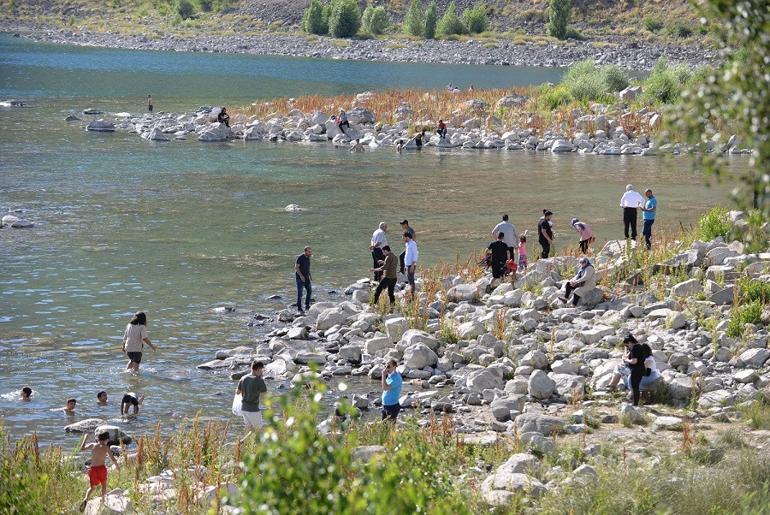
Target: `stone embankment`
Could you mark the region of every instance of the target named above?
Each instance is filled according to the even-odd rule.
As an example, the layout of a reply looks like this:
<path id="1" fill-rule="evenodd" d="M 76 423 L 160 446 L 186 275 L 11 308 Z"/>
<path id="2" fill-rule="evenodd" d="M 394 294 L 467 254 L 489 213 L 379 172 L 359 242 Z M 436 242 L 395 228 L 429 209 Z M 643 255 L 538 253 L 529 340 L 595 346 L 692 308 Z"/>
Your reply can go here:
<path id="1" fill-rule="evenodd" d="M 699 46 L 638 42 L 631 40 L 615 44 L 597 45 L 590 41 L 574 41 L 556 44 L 524 43 L 520 44 L 501 39 L 493 44 L 473 40 L 465 41 L 432 40 L 416 41 L 398 39 L 342 40 L 297 34 L 232 35 L 228 36 L 200 35 L 189 37 L 169 34 L 154 38 L 143 35 L 129 35 L 34 26 L 28 24 L 7 22 L 0 26 L 0 31 L 16 33 L 38 41 L 55 43 L 119 48 L 124 49 L 231 53 L 372 61 L 527 66 L 566 67 L 575 62 L 591 58 L 602 64 L 616 64 L 626 69 L 637 71 L 651 69 L 658 58 L 664 56 L 672 63 L 681 63 L 693 67 L 716 63 L 718 59 L 717 51 Z"/>
<path id="2" fill-rule="evenodd" d="M 286 114 L 274 113 L 263 118 L 236 114 L 231 117 L 229 126 L 216 122 L 219 108 L 203 107 L 192 113 L 147 113 L 143 115 L 117 113 L 110 119 L 101 118 L 87 123 L 86 130 L 100 132 L 133 131 L 146 140 L 165 142 L 193 137 L 202 142 L 224 142 L 234 140 L 303 143 L 332 143 L 339 146 L 347 146 L 357 139 L 361 143 L 360 151 L 403 146 L 407 150 L 417 149 L 414 138 L 414 127 L 433 129 L 439 120 L 415 120 L 411 106 L 405 102 L 399 105 L 389 118 L 393 123 L 379 122 L 372 111 L 364 107 L 371 92 L 357 94 L 353 106 L 347 114 L 351 126 L 342 132 L 331 117 L 323 112 L 304 113 L 298 109 L 290 109 Z M 641 87 L 635 86 L 619 92 L 620 107 L 594 103 L 589 109 L 577 109 L 573 112 L 574 126 L 560 129 L 540 130 L 528 124 L 537 125 L 537 120 L 530 116 L 524 127 L 505 127 L 500 119 L 489 113 L 495 111 L 482 100 L 468 100 L 447 119 L 447 133 L 444 139 L 431 131 L 426 134 L 424 146 L 442 149 L 493 150 L 519 151 L 524 150 L 606 155 L 650 155 L 687 153 L 695 148 L 666 140 L 656 134 L 662 122 L 662 115 L 648 107 L 635 111 L 621 105 L 641 94 Z M 705 150 L 741 154 L 751 152 L 733 135 L 725 144 L 718 141 L 709 142 Z M 494 107 L 516 108 L 523 105 L 527 98 L 519 95 L 508 95 L 498 100 Z M 66 121 L 80 121 L 77 117 L 69 116 Z"/>

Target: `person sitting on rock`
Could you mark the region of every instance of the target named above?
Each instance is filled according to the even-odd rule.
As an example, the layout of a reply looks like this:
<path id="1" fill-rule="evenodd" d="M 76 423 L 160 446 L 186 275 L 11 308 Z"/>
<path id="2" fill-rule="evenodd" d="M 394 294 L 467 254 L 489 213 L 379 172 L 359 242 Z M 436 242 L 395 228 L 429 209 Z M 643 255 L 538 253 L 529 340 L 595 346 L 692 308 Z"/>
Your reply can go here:
<path id="1" fill-rule="evenodd" d="M 26 386 L 21 389 L 21 395 L 20 400 L 23 402 L 30 402 L 31 400 L 32 390 L 30 387 Z"/>
<path id="2" fill-rule="evenodd" d="M 139 397 L 136 393 L 132 392 L 127 392 L 123 397 L 121 401 L 121 415 L 125 416 L 129 416 L 129 410 L 133 405 L 133 415 L 135 416 L 139 414 L 139 407 L 143 402 L 144 396 Z"/>
<path id="3" fill-rule="evenodd" d="M 572 304 L 576 307 L 581 297 L 592 290 L 596 287 L 596 281 L 595 270 L 587 257 L 581 257 L 578 261 L 580 268 L 574 277 L 565 283 L 565 296 L 559 299 L 566 304 L 572 295 Z"/>
<path id="4" fill-rule="evenodd" d="M 228 113 L 226 111 L 226 107 L 222 107 L 217 117 L 217 122 L 225 124 L 228 128 L 230 127 L 229 123 L 230 117 Z"/>
<path id="5" fill-rule="evenodd" d="M 348 129 L 350 128 L 350 124 L 348 120 L 347 115 L 345 111 L 341 109 L 339 115 L 337 119 L 337 124 L 340 131 L 344 134 L 346 134 L 346 133 L 343 127 L 347 127 Z"/>
<path id="6" fill-rule="evenodd" d="M 437 133 L 441 139 L 441 140 L 445 140 L 446 138 L 447 130 L 446 123 L 442 120 L 444 119 L 440 119 L 438 123 L 437 129 Z"/>

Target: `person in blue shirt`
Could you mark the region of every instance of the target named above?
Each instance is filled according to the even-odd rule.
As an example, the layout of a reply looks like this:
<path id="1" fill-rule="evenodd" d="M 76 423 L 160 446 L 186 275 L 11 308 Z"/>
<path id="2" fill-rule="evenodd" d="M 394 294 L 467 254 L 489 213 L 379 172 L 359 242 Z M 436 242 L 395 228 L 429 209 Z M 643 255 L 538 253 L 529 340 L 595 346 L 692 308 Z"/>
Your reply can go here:
<path id="1" fill-rule="evenodd" d="M 383 391 L 382 396 L 382 420 L 390 419 L 394 424 L 400 411 L 399 400 L 403 383 L 402 375 L 397 371 L 397 361 L 394 359 L 390 359 L 382 373 L 382 387 Z"/>
<path id="2" fill-rule="evenodd" d="M 647 250 L 651 250 L 652 226 L 655 221 L 656 215 L 657 201 L 653 194 L 652 190 L 648 188 L 645 192 L 646 200 L 644 206 L 639 207 L 643 212 L 643 233 Z"/>

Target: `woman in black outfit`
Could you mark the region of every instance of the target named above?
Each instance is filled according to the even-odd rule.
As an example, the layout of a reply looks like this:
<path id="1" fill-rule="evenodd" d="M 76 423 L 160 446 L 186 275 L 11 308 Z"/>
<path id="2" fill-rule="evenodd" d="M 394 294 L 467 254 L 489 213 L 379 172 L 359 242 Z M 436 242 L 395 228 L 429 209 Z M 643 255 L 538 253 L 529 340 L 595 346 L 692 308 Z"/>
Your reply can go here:
<path id="1" fill-rule="evenodd" d="M 631 386 L 633 393 L 633 405 L 638 406 L 640 398 L 640 385 L 642 378 L 645 374 L 645 367 L 644 362 L 647 357 L 643 346 L 639 344 L 637 340 L 629 333 L 624 339 L 624 343 L 630 347 L 628 357 L 624 359 L 631 371 L 630 380 Z"/>
<path id="2" fill-rule="evenodd" d="M 220 112 L 218 115 L 217 119 L 219 123 L 224 123 L 228 128 L 229 126 L 229 121 L 230 117 L 227 113 L 225 107 L 222 107 Z"/>

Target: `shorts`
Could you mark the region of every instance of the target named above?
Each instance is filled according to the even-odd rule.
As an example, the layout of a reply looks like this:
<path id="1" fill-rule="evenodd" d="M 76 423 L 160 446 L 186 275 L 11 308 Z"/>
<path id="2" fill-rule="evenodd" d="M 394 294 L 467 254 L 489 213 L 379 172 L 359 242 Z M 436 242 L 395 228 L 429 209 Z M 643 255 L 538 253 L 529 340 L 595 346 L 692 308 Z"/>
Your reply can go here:
<path id="1" fill-rule="evenodd" d="M 518 270 L 522 271 L 526 269 L 528 264 L 526 255 L 519 255 L 518 262 Z"/>
<path id="2" fill-rule="evenodd" d="M 254 412 L 246 411 L 242 411 L 241 414 L 243 418 L 245 424 L 247 428 L 253 428 L 258 429 L 264 426 L 261 412 L 258 411 Z"/>
<path id="3" fill-rule="evenodd" d="M 142 352 L 127 352 L 127 356 L 129 357 L 130 361 L 134 363 L 139 364 L 141 363 L 142 356 Z"/>
<path id="4" fill-rule="evenodd" d="M 395 405 L 382 406 L 382 420 L 391 419 L 394 423 L 396 420 L 401 408 L 400 404 L 393 404 Z"/>
<path id="5" fill-rule="evenodd" d="M 108 472 L 106 466 L 103 465 L 99 466 L 93 466 L 89 467 L 88 472 L 89 479 L 91 488 L 101 484 L 105 484 L 106 486 Z"/>
<path id="6" fill-rule="evenodd" d="M 630 367 L 626 364 L 622 363 L 617 365 L 615 369 L 615 373 L 619 374 L 624 380 L 625 382 L 625 379 L 630 377 L 631 373 Z"/>

